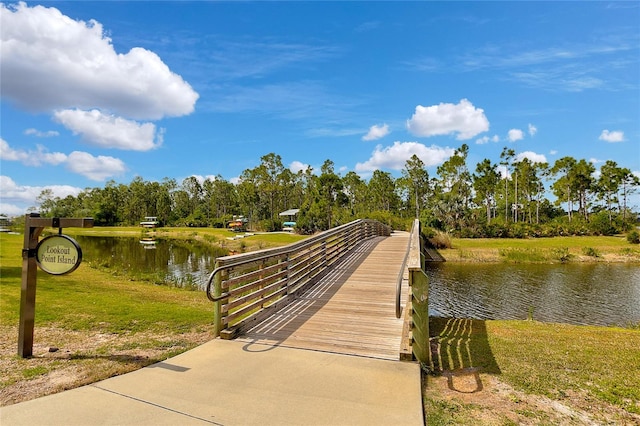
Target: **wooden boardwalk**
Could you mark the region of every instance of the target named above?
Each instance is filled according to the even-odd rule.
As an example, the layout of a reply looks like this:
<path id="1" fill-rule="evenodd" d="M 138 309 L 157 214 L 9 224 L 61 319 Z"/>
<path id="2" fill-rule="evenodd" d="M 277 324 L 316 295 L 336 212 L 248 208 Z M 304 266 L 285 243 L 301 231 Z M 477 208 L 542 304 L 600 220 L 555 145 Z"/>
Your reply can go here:
<path id="1" fill-rule="evenodd" d="M 312 288 L 290 304 L 236 339 L 248 343 L 296 348 L 376 358 L 398 360 L 404 319 L 395 317 L 395 294 L 398 276 L 407 248 L 409 232 L 394 232 L 391 237 L 377 237 L 365 242 Z M 402 292 L 404 306 L 408 291 L 405 279 Z"/>

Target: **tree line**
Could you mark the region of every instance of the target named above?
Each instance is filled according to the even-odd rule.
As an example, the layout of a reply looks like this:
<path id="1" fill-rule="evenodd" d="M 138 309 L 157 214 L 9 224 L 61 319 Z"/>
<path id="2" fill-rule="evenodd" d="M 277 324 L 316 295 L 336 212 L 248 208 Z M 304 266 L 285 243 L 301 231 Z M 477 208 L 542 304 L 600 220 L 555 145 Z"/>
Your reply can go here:
<path id="1" fill-rule="evenodd" d="M 93 217 L 97 226 L 137 225 L 144 216 L 155 216 L 165 226 L 225 227 L 232 218 L 242 216 L 248 219 L 252 229 L 271 231 L 282 228 L 279 212 L 298 207 L 297 230 L 302 233 L 313 233 L 359 218 L 375 218 L 401 230 L 417 216 L 428 227 L 468 237 L 531 236 L 582 234 L 611 234 L 628 230 L 638 218 L 628 205 L 629 197 L 640 188 L 640 179 L 629 170 L 610 160 L 603 164 L 597 177 L 592 162 L 568 156 L 559 159 L 551 165 L 517 157 L 514 151 L 504 147 L 498 163 L 484 158 L 472 171 L 467 167 L 468 146 L 464 143 L 450 158 L 437 168 L 437 176 L 430 176 L 423 161 L 415 155 L 406 161 L 399 177 L 395 178 L 388 172 L 376 170 L 367 181 L 351 170 L 343 176 L 336 172 L 332 160 L 326 160 L 317 173 L 311 167 L 295 173 L 283 165 L 281 157 L 273 152 L 261 157 L 259 166 L 243 171 L 235 184 L 219 176 L 201 181 L 192 175 L 179 183 L 174 179 L 165 178 L 161 182 L 147 181 L 138 176 L 128 185 L 109 180 L 104 187 L 87 188 L 76 196 L 55 197 L 51 190 L 44 190 L 37 199 L 41 215 L 52 217 Z"/>

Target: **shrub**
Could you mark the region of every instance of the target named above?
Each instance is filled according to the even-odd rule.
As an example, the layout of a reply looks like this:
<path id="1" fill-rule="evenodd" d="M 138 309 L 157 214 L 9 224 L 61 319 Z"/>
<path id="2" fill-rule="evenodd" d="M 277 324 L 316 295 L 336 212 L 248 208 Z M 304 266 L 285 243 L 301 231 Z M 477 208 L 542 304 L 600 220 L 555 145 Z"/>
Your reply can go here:
<path id="1" fill-rule="evenodd" d="M 627 235 L 627 241 L 632 244 L 640 244 L 640 233 L 636 230 L 631 230 Z"/>
<path id="2" fill-rule="evenodd" d="M 422 229 L 422 232 L 425 238 L 430 239 L 436 236 L 436 230 L 428 226 L 424 226 Z"/>
<path id="3" fill-rule="evenodd" d="M 583 254 L 587 256 L 594 257 L 600 257 L 600 254 L 598 250 L 592 247 L 584 247 L 582 250 Z"/>
<path id="4" fill-rule="evenodd" d="M 615 226 L 614 222 L 610 222 L 608 212 L 602 211 L 595 214 L 591 215 L 589 226 L 590 230 L 596 235 L 615 235 L 618 231 Z"/>
<path id="5" fill-rule="evenodd" d="M 565 263 L 569 261 L 572 255 L 570 253 L 568 248 L 566 247 L 562 247 L 560 248 L 554 249 L 553 252 L 554 257 L 562 263 Z"/>

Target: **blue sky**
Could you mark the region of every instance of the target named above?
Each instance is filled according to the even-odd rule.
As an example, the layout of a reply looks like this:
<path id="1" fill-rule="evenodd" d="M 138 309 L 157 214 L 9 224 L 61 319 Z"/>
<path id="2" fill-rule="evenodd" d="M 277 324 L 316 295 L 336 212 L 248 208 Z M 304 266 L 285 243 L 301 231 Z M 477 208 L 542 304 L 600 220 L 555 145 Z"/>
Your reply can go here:
<path id="1" fill-rule="evenodd" d="M 487 157 L 496 164 L 504 146 L 514 149 L 519 156 L 551 163 L 565 155 L 594 162 L 596 168 L 609 159 L 640 174 L 640 4 L 636 2 L 73 2 L 3 3 L 1 11 L 0 213 L 21 215 L 47 187 L 63 197 L 89 187 L 103 186 L 109 179 L 128 184 L 136 175 L 148 180 L 220 175 L 233 182 L 245 169 L 257 166 L 262 155 L 274 152 L 294 171 L 310 166 L 316 171 L 329 158 L 342 175 L 354 170 L 366 179 L 377 168 L 398 176 L 406 160 L 415 153 L 425 162 L 431 175 L 463 143 L 469 145 L 469 169 Z"/>

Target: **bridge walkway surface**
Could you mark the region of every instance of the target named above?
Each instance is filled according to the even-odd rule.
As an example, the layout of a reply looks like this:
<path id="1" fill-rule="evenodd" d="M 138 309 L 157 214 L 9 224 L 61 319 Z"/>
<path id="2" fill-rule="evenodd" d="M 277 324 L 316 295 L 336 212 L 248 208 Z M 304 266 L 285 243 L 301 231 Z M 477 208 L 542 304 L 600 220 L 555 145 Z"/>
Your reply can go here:
<path id="1" fill-rule="evenodd" d="M 396 284 L 407 248 L 409 234 L 405 232 L 393 232 L 390 237 L 376 237 L 363 243 L 317 284 L 293 302 L 253 328 L 235 340 L 252 343 L 322 351 L 383 359 L 398 360 L 404 319 L 395 317 Z M 408 290 L 405 282 L 402 293 L 406 300 Z M 406 305 L 404 299 L 400 305 Z"/>
<path id="2" fill-rule="evenodd" d="M 170 359 L 136 371 L 79 388 L 0 408 L 0 425 L 303 425 L 424 425 L 419 364 L 379 358 L 397 358 L 397 345 L 381 334 L 392 334 L 399 340 L 402 324 L 395 318 L 394 299 L 395 284 L 402 261 L 395 258 L 395 243 L 405 253 L 407 242 L 400 233 L 388 238 L 377 238 L 362 244 L 358 253 L 336 267 L 319 288 L 300 298 L 299 304 L 291 306 L 239 339 L 229 340 L 216 339 Z M 362 317 L 343 320 L 338 316 L 348 311 L 362 313 Z M 354 295 L 357 286 L 370 289 L 365 296 Z M 392 293 L 386 288 L 387 274 L 394 288 Z M 356 334 L 359 329 L 373 329 L 370 334 Z M 373 322 L 384 311 L 385 320 Z M 336 304 L 339 299 L 345 299 L 345 305 Z M 311 337 L 323 336 L 321 343 Z M 332 330 L 338 333 L 331 338 Z"/>

